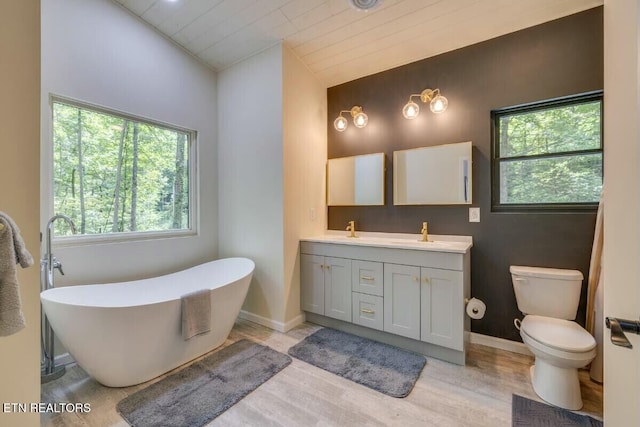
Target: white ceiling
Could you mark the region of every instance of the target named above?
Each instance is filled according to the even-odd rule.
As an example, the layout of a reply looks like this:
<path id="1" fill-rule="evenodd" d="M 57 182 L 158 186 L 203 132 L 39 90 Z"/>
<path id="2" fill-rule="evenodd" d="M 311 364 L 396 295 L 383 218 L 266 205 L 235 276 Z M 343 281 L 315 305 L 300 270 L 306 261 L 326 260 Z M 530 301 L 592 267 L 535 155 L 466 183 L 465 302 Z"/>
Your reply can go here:
<path id="1" fill-rule="evenodd" d="M 328 87 L 535 25 L 604 4 L 602 0 L 383 0 L 382 5 L 372 11 L 365 12 L 356 10 L 344 0 L 115 0 L 218 72 L 283 40 L 317 77 Z"/>

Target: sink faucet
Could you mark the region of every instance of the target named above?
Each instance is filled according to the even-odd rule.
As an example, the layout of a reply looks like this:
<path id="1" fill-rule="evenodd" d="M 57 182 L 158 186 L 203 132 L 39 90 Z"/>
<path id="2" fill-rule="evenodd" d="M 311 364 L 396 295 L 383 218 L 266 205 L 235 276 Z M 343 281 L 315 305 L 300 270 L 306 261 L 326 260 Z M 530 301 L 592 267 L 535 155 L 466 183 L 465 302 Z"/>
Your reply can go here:
<path id="1" fill-rule="evenodd" d="M 428 238 L 428 224 L 427 222 L 423 222 L 422 228 L 421 230 L 422 236 L 421 241 L 425 242 L 429 242 L 430 241 Z"/>
<path id="2" fill-rule="evenodd" d="M 354 238 L 358 237 L 355 233 L 355 221 L 351 220 L 353 221 L 349 221 L 349 225 L 347 226 L 346 231 L 350 231 L 350 235 L 347 237 Z"/>

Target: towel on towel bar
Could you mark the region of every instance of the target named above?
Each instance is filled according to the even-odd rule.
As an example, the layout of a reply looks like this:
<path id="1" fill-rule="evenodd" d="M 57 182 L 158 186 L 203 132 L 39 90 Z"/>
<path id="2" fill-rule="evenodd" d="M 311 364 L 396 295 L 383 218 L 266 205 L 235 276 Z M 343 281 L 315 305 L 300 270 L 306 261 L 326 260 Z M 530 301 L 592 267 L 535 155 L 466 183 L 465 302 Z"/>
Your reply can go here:
<path id="1" fill-rule="evenodd" d="M 197 291 L 181 296 L 182 326 L 182 336 L 185 341 L 195 336 L 209 332 L 211 328 L 211 296 L 209 288 Z"/>
<path id="2" fill-rule="evenodd" d="M 25 327 L 26 324 L 22 310 L 17 274 L 16 264 L 20 264 L 24 268 L 31 266 L 34 263 L 33 258 L 26 248 L 22 239 L 19 229 L 13 220 L 9 216 L 0 211 L 0 224 L 4 227 L 0 227 L 0 336 L 7 336 L 18 332 Z"/>

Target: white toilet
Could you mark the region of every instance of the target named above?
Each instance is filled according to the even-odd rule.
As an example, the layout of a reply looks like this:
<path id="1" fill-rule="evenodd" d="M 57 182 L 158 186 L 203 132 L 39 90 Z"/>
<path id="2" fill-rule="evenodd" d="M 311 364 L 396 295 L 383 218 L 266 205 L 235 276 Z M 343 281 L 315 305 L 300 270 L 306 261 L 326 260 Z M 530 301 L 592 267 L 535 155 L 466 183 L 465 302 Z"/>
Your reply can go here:
<path id="1" fill-rule="evenodd" d="M 531 381 L 536 394 L 550 404 L 570 410 L 578 410 L 583 406 L 577 369 L 584 367 L 592 361 L 596 354 L 596 341 L 589 333 L 574 321 L 578 308 L 583 277 L 581 271 L 548 268 L 519 266 L 511 266 L 510 271 L 518 307 L 525 315 L 523 321 L 515 320 L 524 343 L 535 356 L 535 365 L 531 367 Z"/>

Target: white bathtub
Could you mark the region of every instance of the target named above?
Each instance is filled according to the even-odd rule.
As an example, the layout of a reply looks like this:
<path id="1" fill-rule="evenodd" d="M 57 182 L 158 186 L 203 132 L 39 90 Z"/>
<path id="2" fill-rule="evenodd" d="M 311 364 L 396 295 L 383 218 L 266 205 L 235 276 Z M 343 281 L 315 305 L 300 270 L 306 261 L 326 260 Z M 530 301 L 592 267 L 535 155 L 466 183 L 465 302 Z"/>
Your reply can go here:
<path id="1" fill-rule="evenodd" d="M 73 286 L 50 289 L 41 293 L 42 305 L 56 335 L 76 361 L 86 372 L 102 384 L 112 387 L 123 387 L 145 382 L 212 350 L 224 343 L 239 313 L 247 293 L 255 265 L 251 260 L 244 258 L 229 258 L 210 262 L 179 272 L 154 278 L 114 284 Z M 211 332 L 196 336 L 186 341 L 181 337 L 181 295 L 207 288 L 211 290 Z"/>

